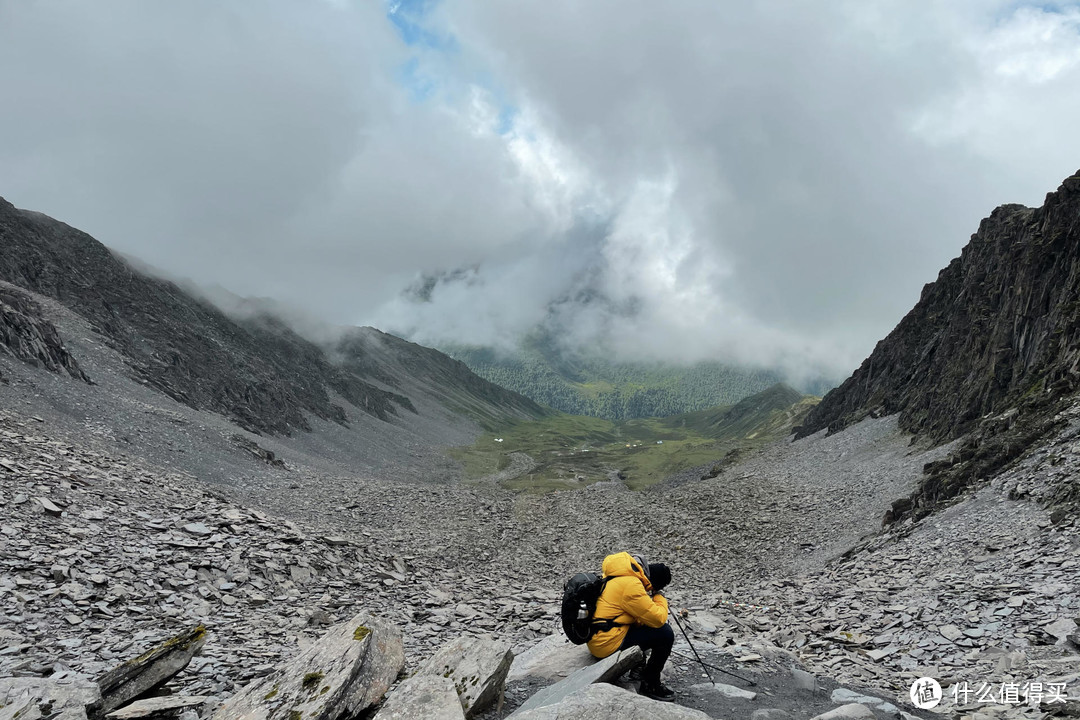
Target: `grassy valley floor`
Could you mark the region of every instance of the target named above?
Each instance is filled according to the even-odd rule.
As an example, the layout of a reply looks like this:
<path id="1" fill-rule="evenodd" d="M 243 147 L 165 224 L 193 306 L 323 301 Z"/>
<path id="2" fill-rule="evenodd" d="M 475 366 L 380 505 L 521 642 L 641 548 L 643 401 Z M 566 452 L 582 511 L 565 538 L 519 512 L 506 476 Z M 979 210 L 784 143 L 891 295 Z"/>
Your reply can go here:
<path id="1" fill-rule="evenodd" d="M 631 489 L 643 489 L 683 470 L 711 463 L 721 466 L 724 460 L 787 435 L 817 400 L 782 386 L 777 386 L 734 405 L 664 418 L 652 418 L 615 422 L 593 417 L 559 414 L 531 421 L 519 421 L 482 435 L 473 445 L 451 449 L 450 454 L 463 465 L 466 480 L 494 482 L 513 490 L 545 491 L 578 487 L 619 476 Z"/>

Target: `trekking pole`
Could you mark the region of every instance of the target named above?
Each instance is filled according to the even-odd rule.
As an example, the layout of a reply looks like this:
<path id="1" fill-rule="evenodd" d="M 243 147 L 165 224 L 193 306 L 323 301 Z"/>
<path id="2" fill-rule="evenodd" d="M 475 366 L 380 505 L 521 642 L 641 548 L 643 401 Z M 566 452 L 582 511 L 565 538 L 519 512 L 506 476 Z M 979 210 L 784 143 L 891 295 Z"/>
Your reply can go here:
<path id="1" fill-rule="evenodd" d="M 715 665 L 704 663 L 705 667 L 720 671 L 730 675 L 749 685 L 755 685 L 757 684 L 753 681 L 733 673 Z M 693 657 L 672 650 L 672 654 L 688 660 L 694 660 Z"/>
<path id="2" fill-rule="evenodd" d="M 710 681 L 715 685 L 716 683 L 707 669 L 711 667 L 734 677 L 752 686 L 757 684 L 753 681 L 745 678 L 718 667 L 706 665 L 697 652 L 696 648 L 690 640 L 686 632 L 678 618 L 678 613 L 668 614 L 674 618 L 676 623 L 693 652 L 698 662 L 702 667 Z"/>

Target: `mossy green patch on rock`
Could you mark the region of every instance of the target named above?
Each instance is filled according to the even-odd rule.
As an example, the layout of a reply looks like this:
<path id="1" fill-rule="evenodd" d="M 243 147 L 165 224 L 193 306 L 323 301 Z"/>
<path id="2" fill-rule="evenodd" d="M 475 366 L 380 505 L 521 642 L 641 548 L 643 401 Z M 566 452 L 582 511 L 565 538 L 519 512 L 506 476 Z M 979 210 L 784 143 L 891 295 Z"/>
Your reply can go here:
<path id="1" fill-rule="evenodd" d="M 270 700 L 278 694 L 279 690 L 279 685 L 275 684 L 271 690 L 264 696 L 264 700 Z"/>
<path id="2" fill-rule="evenodd" d="M 360 641 L 366 638 L 371 632 L 370 628 L 360 625 L 354 631 L 353 636 L 353 640 Z"/>
<path id="3" fill-rule="evenodd" d="M 302 684 L 303 690 L 312 691 L 317 687 L 324 677 L 324 674 L 320 672 L 312 672 L 307 674 L 303 677 Z"/>
<path id="4" fill-rule="evenodd" d="M 127 662 L 128 666 L 143 663 L 172 649 L 186 650 L 202 641 L 206 634 L 206 627 L 200 623 L 191 631 L 179 634 L 142 654 L 136 658 Z"/>

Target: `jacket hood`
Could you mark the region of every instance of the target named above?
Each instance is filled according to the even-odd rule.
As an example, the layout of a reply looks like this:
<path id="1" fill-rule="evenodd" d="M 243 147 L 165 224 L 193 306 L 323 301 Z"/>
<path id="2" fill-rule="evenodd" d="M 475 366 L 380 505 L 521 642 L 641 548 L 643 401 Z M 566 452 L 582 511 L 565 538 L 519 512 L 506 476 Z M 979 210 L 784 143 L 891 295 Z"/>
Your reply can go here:
<path id="1" fill-rule="evenodd" d="M 605 557 L 602 566 L 602 573 L 604 577 L 634 577 L 640 580 L 647 591 L 651 590 L 651 584 L 645 573 L 643 566 L 636 561 L 628 552 L 621 552 Z"/>

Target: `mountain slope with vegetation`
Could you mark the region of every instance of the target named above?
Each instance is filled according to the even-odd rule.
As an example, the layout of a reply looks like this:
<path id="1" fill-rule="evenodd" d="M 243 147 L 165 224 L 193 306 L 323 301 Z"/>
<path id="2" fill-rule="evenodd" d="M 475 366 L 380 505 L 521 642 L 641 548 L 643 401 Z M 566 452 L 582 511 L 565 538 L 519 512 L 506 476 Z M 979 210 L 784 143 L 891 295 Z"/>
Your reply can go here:
<path id="1" fill-rule="evenodd" d="M 637 418 L 670 416 L 733 403 L 770 387 L 781 380 L 776 372 L 731 367 L 715 362 L 706 362 L 686 367 L 656 364 L 618 362 L 601 357 L 572 356 L 560 349 L 554 337 L 546 331 L 536 331 L 525 338 L 519 351 L 504 353 L 486 347 L 451 345 L 440 348 L 447 354 L 465 363 L 477 375 L 562 412 L 597 417 L 615 421 Z"/>

